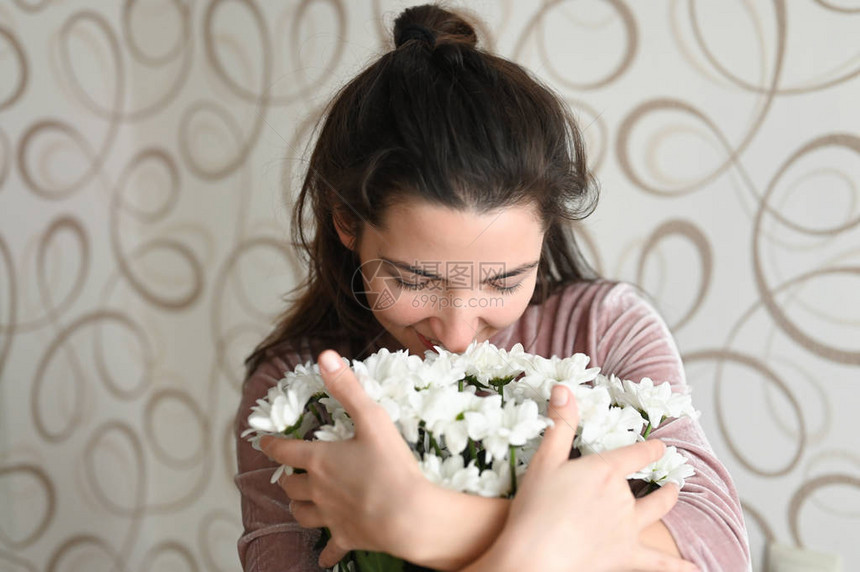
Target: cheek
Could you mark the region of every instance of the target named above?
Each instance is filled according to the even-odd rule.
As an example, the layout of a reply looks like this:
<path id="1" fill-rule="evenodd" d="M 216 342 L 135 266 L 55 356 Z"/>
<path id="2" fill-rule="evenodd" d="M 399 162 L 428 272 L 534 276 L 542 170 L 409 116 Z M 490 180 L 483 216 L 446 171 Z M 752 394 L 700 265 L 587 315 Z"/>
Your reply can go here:
<path id="1" fill-rule="evenodd" d="M 364 287 L 363 292 L 372 311 L 376 314 L 384 314 L 400 305 L 399 299 L 402 295 L 401 289 L 387 273 L 383 271 L 382 264 L 378 261 L 372 260 L 361 265 L 361 276 Z"/>
<path id="2" fill-rule="evenodd" d="M 380 323 L 385 323 L 400 326 L 408 326 L 421 321 L 428 316 L 427 310 L 420 304 L 416 303 L 416 298 L 409 292 L 401 293 L 398 298 L 395 290 L 393 293 L 396 297 L 393 303 L 386 306 L 380 305 L 374 310 L 374 315 Z"/>
<path id="3" fill-rule="evenodd" d="M 500 329 L 509 325 L 518 319 L 523 313 L 527 307 L 530 296 L 503 296 L 493 297 L 493 304 L 489 305 L 484 314 L 488 324 Z"/>
<path id="4" fill-rule="evenodd" d="M 532 277 L 519 289 L 513 294 L 509 295 L 505 295 L 498 293 L 488 295 L 488 299 L 487 308 L 484 313 L 485 321 L 492 326 L 499 329 L 506 327 L 520 318 L 527 308 L 533 294 L 536 282 L 536 278 Z"/>
<path id="5" fill-rule="evenodd" d="M 404 326 L 420 321 L 428 315 L 425 304 L 420 303 L 421 297 L 426 295 L 419 291 L 412 291 L 398 286 L 390 276 L 381 274 L 364 281 L 367 288 L 366 295 L 376 318 L 382 323 Z"/>

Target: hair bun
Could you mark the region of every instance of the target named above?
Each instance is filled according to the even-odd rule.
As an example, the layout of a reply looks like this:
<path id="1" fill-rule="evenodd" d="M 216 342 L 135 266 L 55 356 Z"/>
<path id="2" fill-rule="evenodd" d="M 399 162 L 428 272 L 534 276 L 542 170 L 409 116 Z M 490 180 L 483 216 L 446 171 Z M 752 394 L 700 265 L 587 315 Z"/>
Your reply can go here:
<path id="1" fill-rule="evenodd" d="M 412 40 L 417 40 L 432 49 L 437 45 L 455 43 L 475 47 L 477 43 L 477 35 L 472 25 L 459 15 L 441 8 L 436 5 L 429 4 L 409 8 L 403 11 L 395 20 L 393 33 L 395 44 L 397 48 Z"/>
<path id="2" fill-rule="evenodd" d="M 431 48 L 435 47 L 436 40 L 436 36 L 433 31 L 423 26 L 416 24 L 408 24 L 401 29 L 395 39 L 395 46 L 399 47 L 409 41 L 414 40 L 421 41 Z"/>

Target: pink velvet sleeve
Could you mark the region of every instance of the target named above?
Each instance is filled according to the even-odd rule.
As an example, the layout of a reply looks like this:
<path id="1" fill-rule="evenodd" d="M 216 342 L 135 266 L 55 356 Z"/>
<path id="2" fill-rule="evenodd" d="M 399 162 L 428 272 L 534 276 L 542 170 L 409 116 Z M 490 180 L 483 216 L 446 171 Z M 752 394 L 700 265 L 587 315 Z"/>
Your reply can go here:
<path id="1" fill-rule="evenodd" d="M 314 547 L 320 536 L 319 530 L 302 528 L 294 519 L 289 510 L 289 500 L 280 487 L 269 482 L 277 466 L 262 453 L 252 448 L 248 441 L 238 437 L 248 427 L 247 420 L 252 405 L 259 399 L 265 396 L 269 388 L 282 378 L 284 372 L 294 369 L 298 363 L 289 363 L 281 359 L 272 359 L 262 364 L 244 383 L 241 403 L 235 421 L 238 469 L 235 482 L 241 494 L 242 514 L 244 531 L 238 542 L 240 560 L 245 572 L 301 572 L 322 570 L 317 564 L 319 553 Z"/>
<path id="2" fill-rule="evenodd" d="M 687 418 L 666 423 L 652 434 L 653 438 L 659 438 L 668 446 L 674 446 L 688 458 L 697 473 L 687 480 L 676 505 L 662 520 L 672 534 L 684 558 L 695 563 L 704 571 L 744 571 L 750 569 L 750 556 L 746 529 L 738 495 L 730 476 L 711 448 L 698 421 Z M 591 319 L 586 321 L 591 329 L 588 335 L 590 354 L 605 373 L 613 373 L 622 378 L 637 381 L 649 376 L 654 382 L 670 381 L 675 389 L 680 390 L 686 386 L 684 370 L 675 342 L 664 322 L 653 308 L 630 285 L 620 284 L 609 288 L 604 286 L 590 307 Z"/>

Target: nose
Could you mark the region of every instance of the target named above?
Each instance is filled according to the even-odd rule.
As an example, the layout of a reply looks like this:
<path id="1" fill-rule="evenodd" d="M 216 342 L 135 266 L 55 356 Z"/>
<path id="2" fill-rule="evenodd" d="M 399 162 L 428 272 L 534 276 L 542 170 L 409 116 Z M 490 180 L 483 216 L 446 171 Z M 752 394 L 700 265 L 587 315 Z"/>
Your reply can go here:
<path id="1" fill-rule="evenodd" d="M 431 321 L 431 328 L 436 339 L 449 351 L 458 353 L 466 350 L 471 342 L 478 336 L 481 327 L 480 310 L 469 305 L 470 299 L 457 296 L 447 296 L 448 307 L 439 309 L 438 314 Z"/>

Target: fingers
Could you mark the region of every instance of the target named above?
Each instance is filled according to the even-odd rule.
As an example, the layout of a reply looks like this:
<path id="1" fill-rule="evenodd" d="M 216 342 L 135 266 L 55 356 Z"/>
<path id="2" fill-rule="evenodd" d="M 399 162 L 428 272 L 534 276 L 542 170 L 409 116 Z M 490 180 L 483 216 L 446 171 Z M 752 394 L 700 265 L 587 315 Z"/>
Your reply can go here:
<path id="1" fill-rule="evenodd" d="M 600 458 L 612 465 L 613 469 L 624 475 L 629 475 L 660 459 L 663 455 L 665 450 L 665 446 L 660 440 L 652 439 L 646 441 L 600 453 Z"/>
<path id="2" fill-rule="evenodd" d="M 576 401 L 568 388 L 560 384 L 553 387 L 548 410 L 548 417 L 553 420 L 553 426 L 546 430 L 540 446 L 531 463 L 549 463 L 555 465 L 563 463 L 568 460 L 579 420 L 579 415 Z"/>
<path id="3" fill-rule="evenodd" d="M 295 468 L 308 468 L 314 446 L 324 445 L 317 442 L 316 443 L 295 439 L 286 439 L 270 436 L 264 436 L 260 441 L 260 447 L 263 453 L 275 462 Z"/>
<path id="4" fill-rule="evenodd" d="M 305 528 L 319 528 L 327 525 L 319 509 L 314 503 L 306 501 L 300 501 L 294 500 L 289 503 L 289 510 L 298 524 Z"/>
<path id="5" fill-rule="evenodd" d="M 699 572 L 699 568 L 694 564 L 679 557 L 670 555 L 655 549 L 641 547 L 634 551 L 633 560 L 633 570 L 640 572 Z"/>
<path id="6" fill-rule="evenodd" d="M 305 501 L 292 500 L 289 505 L 289 510 L 298 524 L 305 528 L 321 528 L 328 525 L 325 521 L 319 509 L 314 503 Z M 342 559 L 349 551 L 341 547 L 334 538 L 330 538 L 320 555 L 319 564 L 321 567 L 328 568 L 332 567 Z"/>
<path id="7" fill-rule="evenodd" d="M 345 409 L 357 426 L 363 423 L 369 413 L 375 409 L 376 404 L 366 393 L 356 378 L 354 373 L 343 361 L 338 353 L 333 350 L 325 350 L 319 355 L 318 362 L 322 376 L 329 394 L 342 404 Z"/>
<path id="8" fill-rule="evenodd" d="M 679 487 L 672 482 L 663 486 L 659 489 L 636 501 L 636 506 L 635 510 L 640 529 L 660 519 L 671 510 L 677 501 L 679 493 Z"/>
<path id="9" fill-rule="evenodd" d="M 349 551 L 344 549 L 337 545 L 333 539 L 331 539 L 320 554 L 319 563 L 320 567 L 327 568 L 332 567 L 344 557 Z"/>
<path id="10" fill-rule="evenodd" d="M 308 474 L 294 474 L 292 475 L 282 475 L 279 480 L 279 484 L 289 498 L 295 501 L 312 501 L 310 477 Z"/>

